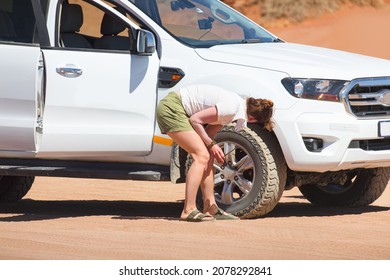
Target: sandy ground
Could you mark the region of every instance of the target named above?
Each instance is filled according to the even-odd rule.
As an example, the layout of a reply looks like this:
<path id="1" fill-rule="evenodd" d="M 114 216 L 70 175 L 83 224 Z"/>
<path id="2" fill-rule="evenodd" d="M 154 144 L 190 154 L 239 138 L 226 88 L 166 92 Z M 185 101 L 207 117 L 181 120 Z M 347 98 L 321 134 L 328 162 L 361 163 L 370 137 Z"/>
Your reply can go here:
<path id="1" fill-rule="evenodd" d="M 223 221 L 196 224 L 178 221 L 184 194 L 183 184 L 173 185 L 168 182 L 143 182 L 39 177 L 28 194 L 19 204 L 0 204 L 0 259 L 36 259 L 47 260 L 51 259 L 144 260 L 162 259 L 166 260 L 199 259 L 233 260 L 266 259 L 270 260 L 347 259 L 390 259 L 390 188 L 371 206 L 355 209 L 334 209 L 314 207 L 300 195 L 297 189 L 286 191 L 276 209 L 267 217 L 253 220 Z M 369 8 L 355 8 L 330 15 L 298 25 L 271 30 L 282 38 L 289 41 L 342 49 L 390 59 L 389 45 L 390 37 L 386 31 L 390 24 L 390 10 L 376 10 Z"/>
<path id="2" fill-rule="evenodd" d="M 333 13 L 325 15 L 317 19 L 308 20 L 300 24 L 285 27 L 273 28 L 269 30 L 282 39 L 289 42 L 300 43 L 348 51 L 381 58 L 390 59 L 390 52 L 388 45 L 390 38 L 386 30 L 390 25 L 390 0 L 388 4 L 379 10 L 371 7 L 359 8 L 360 7 L 349 8 Z"/>
<path id="3" fill-rule="evenodd" d="M 278 206 L 268 217 L 259 219 L 234 221 L 219 221 L 204 223 L 190 223 L 177 221 L 182 205 L 183 185 L 173 185 L 167 182 L 152 183 L 148 182 L 98 180 L 87 179 L 83 180 L 63 178 L 38 178 L 28 197 L 18 204 L 6 204 L 0 206 L 0 259 L 195 259 L 386 259 L 390 259 L 390 226 L 389 222 L 390 204 L 390 187 L 372 206 L 356 209 L 330 209 L 313 207 L 296 190 L 286 191 Z"/>

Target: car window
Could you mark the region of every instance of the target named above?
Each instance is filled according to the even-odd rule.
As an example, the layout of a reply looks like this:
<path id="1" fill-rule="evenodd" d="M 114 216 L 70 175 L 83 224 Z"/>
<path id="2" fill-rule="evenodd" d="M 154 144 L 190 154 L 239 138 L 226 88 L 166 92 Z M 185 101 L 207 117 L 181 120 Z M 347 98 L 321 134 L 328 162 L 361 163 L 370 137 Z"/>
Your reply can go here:
<path id="1" fill-rule="evenodd" d="M 132 30 L 118 17 L 106 11 L 100 7 L 92 5 L 84 1 L 78 0 L 70 0 L 65 3 L 63 3 L 59 22 L 60 28 L 60 40 L 59 45 L 66 48 L 83 48 L 99 50 L 126 51 L 131 51 L 132 47 Z M 116 6 L 109 1 L 101 1 L 114 8 L 126 17 L 130 18 L 128 14 L 121 8 Z"/>
<path id="2" fill-rule="evenodd" d="M 268 43 L 273 42 L 280 42 L 277 38 L 264 29 L 236 11 L 232 9 L 219 0 L 150 0 L 146 1 L 142 0 L 129 0 L 146 14 L 159 25 L 167 31 L 178 40 L 192 47 L 209 47 L 217 45 L 228 44 Z"/>
<path id="3" fill-rule="evenodd" d="M 0 0 L 0 42 L 34 43 L 37 43 L 38 41 L 36 34 L 36 21 L 32 7 L 31 0 Z M 41 4 L 44 11 L 46 10 L 47 1 L 41 1 Z"/>

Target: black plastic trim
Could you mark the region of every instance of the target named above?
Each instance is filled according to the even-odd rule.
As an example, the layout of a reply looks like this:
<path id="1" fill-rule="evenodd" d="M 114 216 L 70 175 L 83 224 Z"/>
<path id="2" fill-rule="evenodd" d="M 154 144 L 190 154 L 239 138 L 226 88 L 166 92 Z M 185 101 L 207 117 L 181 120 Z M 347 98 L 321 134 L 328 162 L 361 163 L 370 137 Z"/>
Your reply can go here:
<path id="1" fill-rule="evenodd" d="M 165 166 L 149 164 L 133 163 L 121 163 L 99 162 L 69 161 L 37 159 L 10 159 L 0 159 L 0 176 L 39 176 L 62 177 L 87 178 L 106 179 L 137 180 L 164 181 L 169 180 L 169 166 Z"/>

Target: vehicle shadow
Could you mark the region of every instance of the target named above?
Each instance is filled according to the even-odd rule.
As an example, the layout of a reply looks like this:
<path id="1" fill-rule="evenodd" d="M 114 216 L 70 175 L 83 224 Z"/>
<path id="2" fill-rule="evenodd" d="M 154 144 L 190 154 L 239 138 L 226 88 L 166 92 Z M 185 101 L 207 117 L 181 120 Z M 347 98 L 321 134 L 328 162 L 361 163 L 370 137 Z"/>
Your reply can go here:
<path id="1" fill-rule="evenodd" d="M 0 215 L 5 214 L 13 215 L 6 217 L 0 217 L 0 222 L 19 222 L 28 221 L 47 220 L 74 217 L 99 216 L 115 216 L 112 218 L 131 219 L 164 219 L 173 220 L 180 216 L 182 209 L 182 202 L 157 202 L 125 201 L 83 200 L 50 201 L 40 200 L 24 199 L 16 203 L 4 203 L 0 204 Z"/>
<path id="2" fill-rule="evenodd" d="M 319 217 L 326 216 L 349 215 L 356 215 L 366 213 L 381 212 L 386 211 L 390 211 L 390 207 L 380 206 L 374 205 L 370 205 L 362 207 L 332 207 L 316 206 L 307 201 L 304 196 L 297 195 L 285 196 L 283 197 L 295 200 L 292 202 L 280 202 L 266 217 L 272 218 L 291 217 Z"/>
<path id="3" fill-rule="evenodd" d="M 25 199 L 16 203 L 0 203 L 0 215 L 5 216 L 0 218 L 0 222 L 18 222 L 48 220 L 63 218 L 93 216 L 113 216 L 112 219 L 128 219 L 132 220 L 141 219 L 156 219 L 177 220 L 180 215 L 184 201 L 170 202 L 117 201 L 94 200 L 80 200 L 52 201 Z M 378 206 L 370 205 L 370 206 L 354 208 L 342 207 L 315 207 L 303 198 L 301 202 L 280 202 L 274 210 L 263 218 L 300 217 L 314 217 L 344 215 L 356 215 L 366 213 L 390 211 L 390 207 Z"/>

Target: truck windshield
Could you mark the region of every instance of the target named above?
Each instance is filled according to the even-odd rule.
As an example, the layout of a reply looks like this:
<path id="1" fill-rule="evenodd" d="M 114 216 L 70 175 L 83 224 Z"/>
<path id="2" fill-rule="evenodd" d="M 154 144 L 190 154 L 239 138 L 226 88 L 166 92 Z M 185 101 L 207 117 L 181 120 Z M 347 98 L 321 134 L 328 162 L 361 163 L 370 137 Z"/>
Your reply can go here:
<path id="1" fill-rule="evenodd" d="M 280 40 L 233 9 L 218 0 L 130 0 L 163 28 L 184 44 L 194 47 L 210 47 L 215 45 L 228 44 L 261 43 L 272 42 L 278 42 Z"/>

